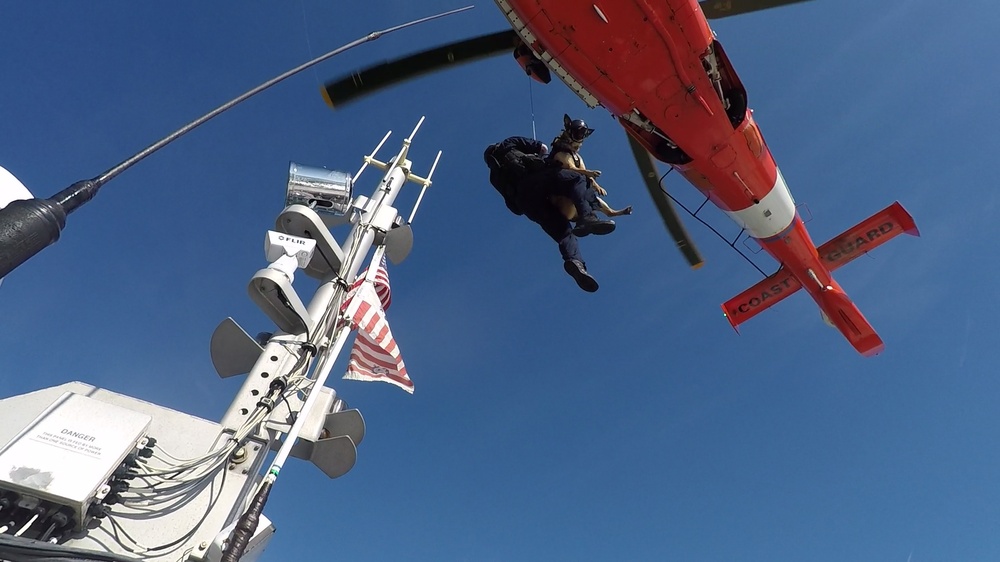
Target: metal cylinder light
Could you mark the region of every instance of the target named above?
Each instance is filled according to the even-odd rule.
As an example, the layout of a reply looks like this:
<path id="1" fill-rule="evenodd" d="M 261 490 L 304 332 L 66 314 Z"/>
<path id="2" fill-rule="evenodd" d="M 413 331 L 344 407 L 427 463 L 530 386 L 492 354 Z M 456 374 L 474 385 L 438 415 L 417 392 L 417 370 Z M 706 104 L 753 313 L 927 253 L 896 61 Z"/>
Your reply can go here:
<path id="1" fill-rule="evenodd" d="M 289 167 L 288 180 L 286 192 L 286 205 L 301 204 L 313 208 L 316 212 L 337 215 L 344 215 L 350 207 L 352 196 L 352 176 L 344 172 L 330 170 L 318 167 L 307 166 L 291 162 Z"/>

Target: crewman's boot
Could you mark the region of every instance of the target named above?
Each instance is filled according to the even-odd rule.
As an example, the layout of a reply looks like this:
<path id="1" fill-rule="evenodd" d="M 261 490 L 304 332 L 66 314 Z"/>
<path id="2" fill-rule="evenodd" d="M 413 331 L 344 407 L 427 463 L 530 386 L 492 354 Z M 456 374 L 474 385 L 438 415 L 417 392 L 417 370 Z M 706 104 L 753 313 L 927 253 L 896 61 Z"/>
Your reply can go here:
<path id="1" fill-rule="evenodd" d="M 573 229 L 573 234 L 579 237 L 586 236 L 590 234 L 603 235 L 612 233 L 616 226 L 614 220 L 605 220 L 599 219 L 595 214 L 590 214 L 577 219 L 575 227 Z"/>
<path id="2" fill-rule="evenodd" d="M 594 292 L 598 290 L 599 286 L 597 282 L 587 271 L 584 263 L 578 260 L 573 259 L 564 261 L 564 267 L 567 273 L 571 275 L 577 283 L 580 288 L 588 292 Z"/>

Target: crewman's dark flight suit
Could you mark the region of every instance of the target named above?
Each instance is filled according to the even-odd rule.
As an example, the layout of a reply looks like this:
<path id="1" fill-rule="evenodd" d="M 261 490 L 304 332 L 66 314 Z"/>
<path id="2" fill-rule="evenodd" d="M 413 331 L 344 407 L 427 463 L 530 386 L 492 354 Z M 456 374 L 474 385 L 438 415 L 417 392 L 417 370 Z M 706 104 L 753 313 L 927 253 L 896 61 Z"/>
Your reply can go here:
<path id="1" fill-rule="evenodd" d="M 610 232 L 614 226 L 613 221 L 599 221 L 594 213 L 594 195 L 589 197 L 587 179 L 578 172 L 567 170 L 550 162 L 542 168 L 527 173 L 508 189 L 509 182 L 505 182 L 499 170 L 491 172 L 490 182 L 502 193 L 511 211 L 525 216 L 542 227 L 543 231 L 556 241 L 564 261 L 564 268 L 586 292 L 597 291 L 597 282 L 587 273 L 573 226 L 552 201 L 552 197 L 558 195 L 567 198 L 576 208 L 578 217 L 575 229 L 583 235 L 592 232 L 600 234 Z M 507 149 L 514 148 L 527 154 L 544 155 L 544 143 L 524 137 L 511 137 L 489 149 L 484 156 L 489 164 L 491 158 L 501 158 Z"/>
<path id="2" fill-rule="evenodd" d="M 545 232 L 557 243 L 563 259 L 584 261 L 580 253 L 577 237 L 573 233 L 573 228 L 570 222 L 552 202 L 551 197 L 557 195 L 565 197 L 573 203 L 577 210 L 579 216 L 593 216 L 593 211 L 587 200 L 587 179 L 579 173 L 556 167 L 549 166 L 528 175 L 517 186 L 517 203 L 527 218 L 540 225 Z"/>

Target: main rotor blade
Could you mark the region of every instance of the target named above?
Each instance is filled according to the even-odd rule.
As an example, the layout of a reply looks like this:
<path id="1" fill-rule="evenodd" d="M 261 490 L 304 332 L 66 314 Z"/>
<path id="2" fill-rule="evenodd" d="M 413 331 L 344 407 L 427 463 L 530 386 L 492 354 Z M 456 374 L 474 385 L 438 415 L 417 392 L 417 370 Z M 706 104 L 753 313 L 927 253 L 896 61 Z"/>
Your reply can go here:
<path id="1" fill-rule="evenodd" d="M 677 214 L 669 197 L 659 188 L 658 175 L 654 159 L 644 147 L 630 135 L 627 134 L 629 142 L 646 187 L 664 221 L 666 228 L 674 239 L 678 248 L 694 270 L 703 265 L 703 260 L 698 251 L 691 242 L 687 233 Z"/>
<path id="2" fill-rule="evenodd" d="M 707 19 L 718 19 L 730 16 L 753 12 L 796 3 L 808 1 L 810 0 L 702 0 L 699 4 L 704 14 Z"/>
<path id="3" fill-rule="evenodd" d="M 381 63 L 326 83 L 323 90 L 324 99 L 332 107 L 337 107 L 383 88 L 444 68 L 485 58 L 507 52 L 512 52 L 517 40 L 517 33 L 512 30 L 506 30 L 434 48 L 402 58 Z"/>

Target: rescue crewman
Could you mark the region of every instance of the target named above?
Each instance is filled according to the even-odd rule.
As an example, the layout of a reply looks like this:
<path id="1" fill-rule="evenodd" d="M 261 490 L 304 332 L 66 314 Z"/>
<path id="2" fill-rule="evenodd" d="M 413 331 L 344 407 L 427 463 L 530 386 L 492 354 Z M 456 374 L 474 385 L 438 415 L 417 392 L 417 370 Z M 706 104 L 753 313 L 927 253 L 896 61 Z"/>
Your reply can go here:
<path id="1" fill-rule="evenodd" d="M 596 280 L 588 273 L 579 248 L 578 237 L 590 234 L 608 234 L 615 229 L 614 221 L 599 219 L 595 214 L 591 203 L 588 199 L 587 178 L 578 172 L 565 169 L 560 166 L 546 165 L 527 170 L 518 177 L 508 178 L 494 164 L 504 161 L 503 147 L 515 148 L 526 154 L 542 157 L 547 153 L 547 147 L 539 141 L 522 137 L 512 137 L 489 148 L 484 156 L 491 168 L 491 182 L 505 197 L 509 194 L 518 211 L 537 224 L 557 243 L 564 262 L 564 270 L 572 276 L 580 288 L 588 292 L 595 292 L 599 286 Z M 577 210 L 577 219 L 575 228 L 552 201 L 557 196 L 567 198 Z M 512 180 L 504 186 L 504 179 Z M 496 186 L 499 182 L 505 189 Z"/>

